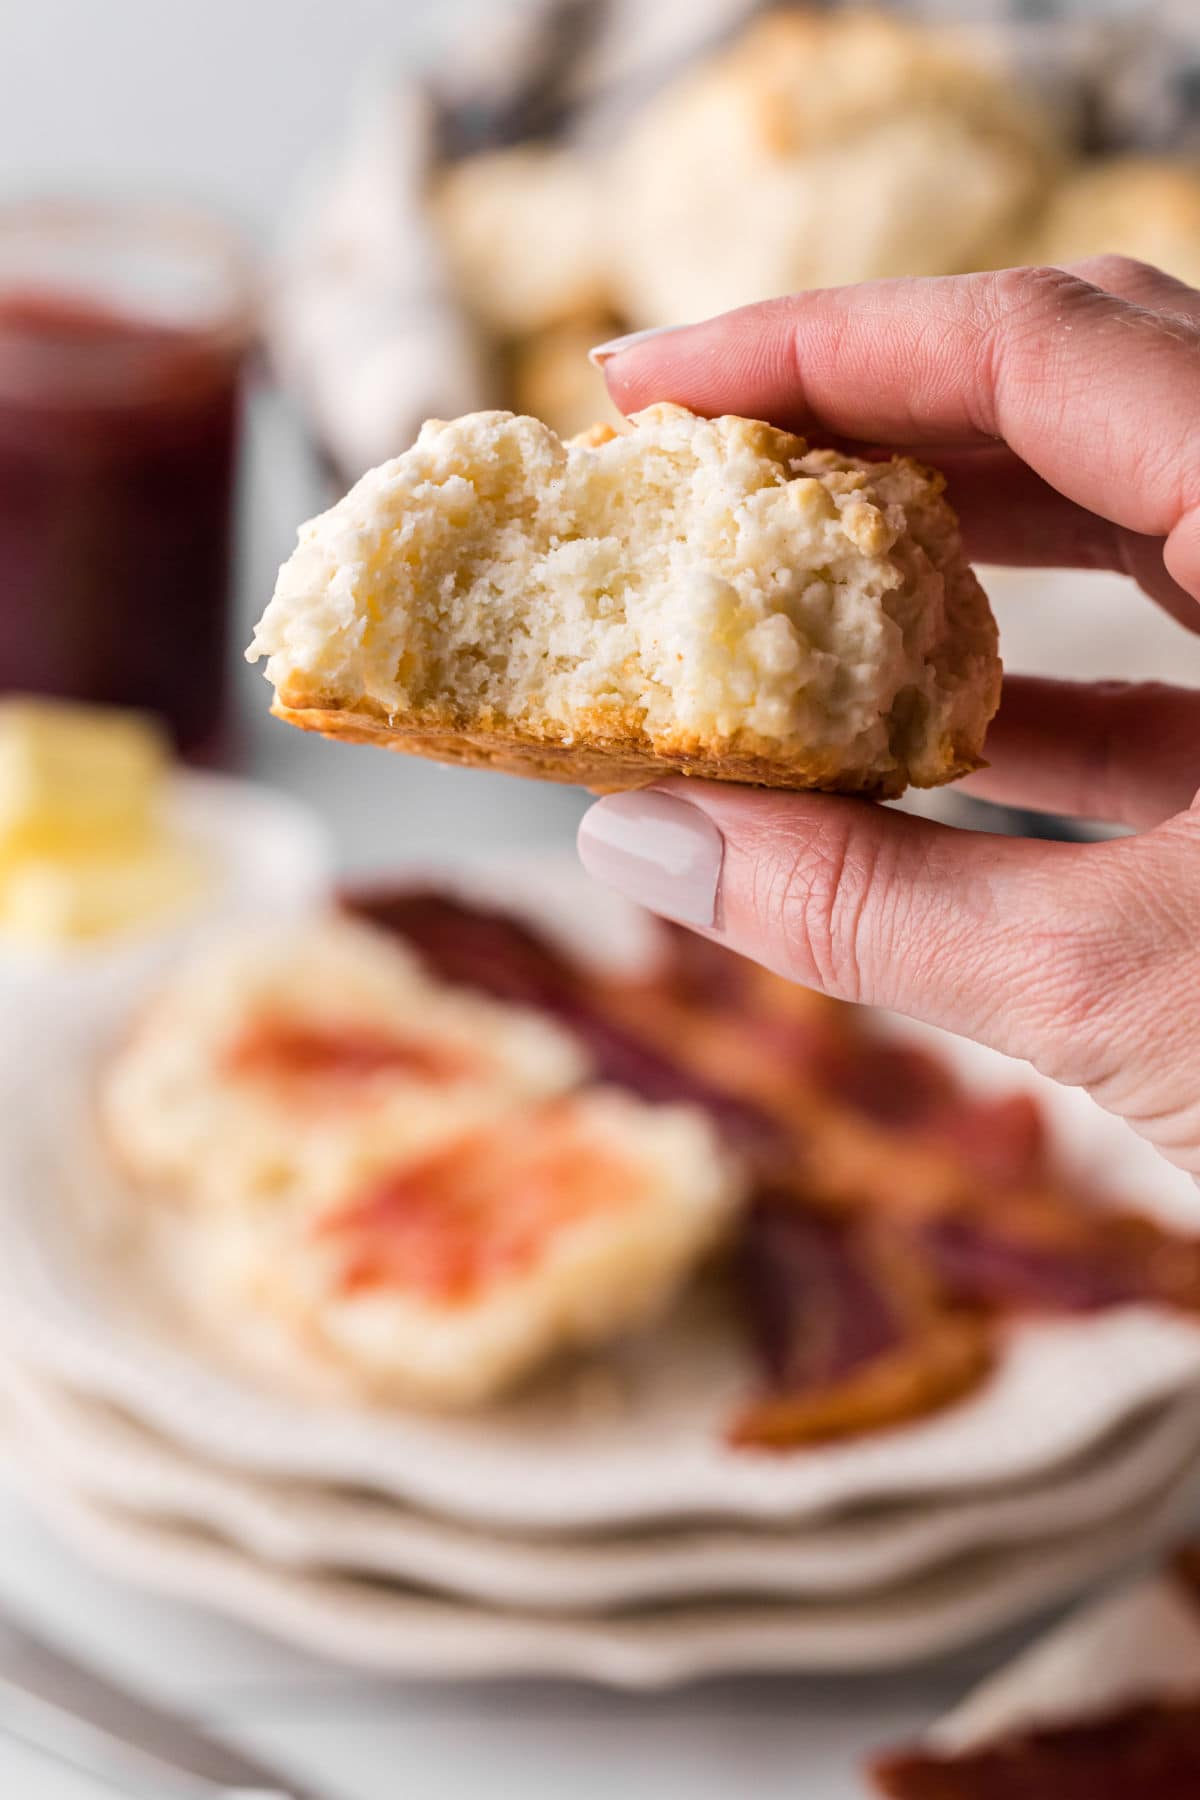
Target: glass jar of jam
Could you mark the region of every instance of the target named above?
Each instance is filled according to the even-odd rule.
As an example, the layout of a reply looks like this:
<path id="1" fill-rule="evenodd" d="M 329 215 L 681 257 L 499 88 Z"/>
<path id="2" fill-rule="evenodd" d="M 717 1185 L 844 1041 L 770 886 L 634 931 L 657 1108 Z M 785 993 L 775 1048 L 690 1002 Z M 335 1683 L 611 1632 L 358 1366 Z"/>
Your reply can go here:
<path id="1" fill-rule="evenodd" d="M 252 327 L 250 282 L 240 246 L 224 227 L 202 215 L 166 206 L 44 202 L 0 206 L 0 688 L 146 708 L 164 719 L 183 754 L 218 755 L 223 733 L 240 375 Z"/>

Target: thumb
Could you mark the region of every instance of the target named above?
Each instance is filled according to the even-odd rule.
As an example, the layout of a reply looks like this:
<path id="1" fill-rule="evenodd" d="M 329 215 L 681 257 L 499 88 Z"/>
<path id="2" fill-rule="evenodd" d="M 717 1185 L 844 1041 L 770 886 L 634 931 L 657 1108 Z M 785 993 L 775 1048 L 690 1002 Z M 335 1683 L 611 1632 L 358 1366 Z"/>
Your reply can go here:
<path id="1" fill-rule="evenodd" d="M 687 780 L 604 798 L 591 808 L 580 826 L 579 851 L 587 871 L 652 909 L 698 929 L 796 981 L 848 1000 L 890 1007 L 1034 1061 L 1061 1080 L 1086 1082 L 1094 1076 L 1081 1047 L 1102 1051 L 1086 1021 L 1096 1011 L 1097 983 L 1111 983 L 1118 969 L 1101 847 L 1038 842 L 959 831 L 857 800 L 819 794 L 783 795 Z"/>

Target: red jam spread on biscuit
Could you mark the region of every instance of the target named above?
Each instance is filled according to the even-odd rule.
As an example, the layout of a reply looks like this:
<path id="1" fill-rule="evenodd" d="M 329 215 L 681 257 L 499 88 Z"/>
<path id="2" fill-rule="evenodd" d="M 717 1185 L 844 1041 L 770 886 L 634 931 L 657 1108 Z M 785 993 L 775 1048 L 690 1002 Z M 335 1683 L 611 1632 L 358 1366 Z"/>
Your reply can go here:
<path id="1" fill-rule="evenodd" d="M 552 1103 L 534 1115 L 506 1121 L 442 1147 L 423 1160 L 381 1177 L 361 1196 L 321 1222 L 320 1236 L 341 1241 L 345 1252 L 340 1284 L 346 1294 L 395 1287 L 445 1305 L 466 1304 L 503 1279 L 528 1270 L 561 1229 L 636 1201 L 639 1172 L 591 1138 L 583 1141 L 565 1105 Z"/>
<path id="2" fill-rule="evenodd" d="M 403 1075 L 425 1084 L 448 1084 L 464 1080 L 479 1069 L 479 1059 L 461 1047 L 451 1047 L 423 1037 L 406 1037 L 358 1026 L 337 1027 L 284 1019 L 264 1019 L 248 1027 L 229 1048 L 224 1062 L 229 1073 L 340 1090 L 381 1074 Z"/>

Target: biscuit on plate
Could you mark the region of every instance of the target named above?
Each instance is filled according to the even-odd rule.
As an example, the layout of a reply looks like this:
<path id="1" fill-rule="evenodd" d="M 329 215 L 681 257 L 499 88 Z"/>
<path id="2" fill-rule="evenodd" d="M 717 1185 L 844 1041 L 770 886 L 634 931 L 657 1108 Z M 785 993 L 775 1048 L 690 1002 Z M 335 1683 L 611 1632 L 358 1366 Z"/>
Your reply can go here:
<path id="1" fill-rule="evenodd" d="M 478 1404 L 509 1386 L 558 1351 L 603 1342 L 656 1316 L 725 1230 L 741 1187 L 702 1113 L 687 1107 L 653 1107 L 617 1090 L 590 1089 L 554 1099 L 519 1105 L 363 1179 L 358 1175 L 323 1213 L 300 1221 L 276 1209 L 253 1208 L 166 1220 L 167 1274 L 228 1342 L 300 1375 L 321 1372 L 367 1396 L 447 1409 Z"/>
<path id="2" fill-rule="evenodd" d="M 266 658 L 278 716 L 307 729 L 455 762 L 615 789 L 645 785 L 672 771 L 725 780 L 886 796 L 946 781 L 979 765 L 986 726 L 998 703 L 1000 667 L 989 603 L 966 562 L 941 478 L 908 459 L 865 463 L 741 417 L 704 420 L 673 404 L 643 410 L 625 433 L 603 428 L 566 444 L 538 420 L 497 412 L 426 424 L 412 450 L 365 476 L 335 508 L 303 527 L 247 655 Z"/>
<path id="3" fill-rule="evenodd" d="M 498 1391 L 559 1349 L 604 1340 L 662 1308 L 724 1230 L 743 1192 L 744 1176 L 699 1108 L 651 1105 L 618 1090 L 583 1086 L 590 1064 L 573 1039 L 536 1014 L 431 980 L 402 946 L 371 927 L 329 920 L 271 941 L 254 933 L 209 950 L 169 977 L 101 1072 L 98 1100 L 104 1145 L 124 1181 L 115 1202 L 166 1292 L 236 1355 L 292 1380 L 323 1376 L 359 1392 L 441 1406 L 472 1404 Z"/>
<path id="4" fill-rule="evenodd" d="M 394 937 L 361 924 L 331 919 L 270 938 L 254 930 L 213 947 L 173 972 L 147 1004 L 102 1071 L 97 1097 L 102 1131 L 114 1159 L 133 1180 L 198 1210 L 264 1208 L 312 1211 L 345 1187 L 349 1172 L 390 1163 L 514 1103 L 557 1093 L 579 1081 L 586 1064 L 573 1039 L 536 1014 L 437 984 Z"/>

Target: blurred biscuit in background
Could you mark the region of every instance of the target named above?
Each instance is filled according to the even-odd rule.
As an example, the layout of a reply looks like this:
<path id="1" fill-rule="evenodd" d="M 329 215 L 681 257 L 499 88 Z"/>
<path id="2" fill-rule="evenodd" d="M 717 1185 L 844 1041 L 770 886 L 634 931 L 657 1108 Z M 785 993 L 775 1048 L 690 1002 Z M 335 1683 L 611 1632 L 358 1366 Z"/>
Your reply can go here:
<path id="1" fill-rule="evenodd" d="M 501 336 L 518 336 L 607 306 L 609 283 L 602 205 L 591 163 L 572 152 L 533 145 L 482 153 L 450 165 L 433 189 L 433 218 L 464 304 L 479 321 Z"/>
<path id="2" fill-rule="evenodd" d="M 881 15 L 768 14 L 731 48 L 687 74 L 652 101 L 614 159 L 611 205 L 617 307 L 637 326 L 689 320 L 797 289 L 905 274 L 948 273 L 1005 262 L 1017 234 L 1029 228 L 1057 161 L 1048 128 L 1007 83 L 945 31 L 925 30 Z"/>
<path id="3" fill-rule="evenodd" d="M 569 437 L 586 431 L 598 421 L 618 424 L 621 416 L 611 400 L 602 374 L 588 359 L 589 348 L 615 335 L 620 328 L 611 316 L 601 314 L 569 320 L 517 343 L 512 350 L 509 367 L 512 410 L 541 419 L 562 437 Z"/>
<path id="4" fill-rule="evenodd" d="M 332 918 L 285 934 L 256 932 L 215 942 L 171 973 L 102 1070 L 98 1098 L 104 1145 L 124 1179 L 129 1222 L 175 1298 L 229 1352 L 286 1372 L 340 1375 L 352 1390 L 446 1407 L 488 1398 L 564 1347 L 600 1342 L 656 1315 L 725 1232 L 744 1180 L 698 1107 L 646 1104 L 630 1093 L 587 1085 L 593 1066 L 576 1037 L 543 1014 L 437 981 L 390 933 Z"/>
<path id="5" fill-rule="evenodd" d="M 350 479 L 409 443 L 422 420 L 499 404 L 542 419 L 566 437 L 613 413 L 584 353 L 591 343 L 632 328 L 687 322 L 749 302 L 812 287 L 1126 252 L 1200 282 L 1200 169 L 1159 146 L 1188 145 L 1195 56 L 1184 36 L 1013 15 L 973 27 L 860 10 L 768 10 L 745 26 L 737 0 L 695 0 L 690 8 L 614 6 L 584 38 L 572 36 L 573 0 L 546 0 L 518 34 L 480 42 L 464 83 L 461 57 L 428 90 L 407 84 L 358 122 L 323 197 L 314 197 L 267 324 L 273 352 L 340 473 Z"/>
<path id="6" fill-rule="evenodd" d="M 1172 159 L 1127 155 L 1083 164 L 1057 187 L 1028 249 L 1027 262 L 1067 263 L 1105 252 L 1116 252 L 1154 264 L 1194 286 L 1200 286 L 1200 169 Z"/>

